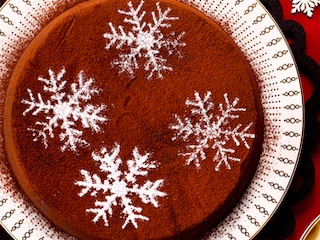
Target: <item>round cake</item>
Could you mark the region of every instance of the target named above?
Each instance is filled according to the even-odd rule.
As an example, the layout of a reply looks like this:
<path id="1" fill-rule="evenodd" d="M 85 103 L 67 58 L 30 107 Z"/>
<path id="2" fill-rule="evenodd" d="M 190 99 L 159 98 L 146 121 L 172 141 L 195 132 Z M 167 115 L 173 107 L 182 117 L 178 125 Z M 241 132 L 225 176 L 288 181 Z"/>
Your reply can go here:
<path id="1" fill-rule="evenodd" d="M 230 37 L 212 20 L 192 7 L 180 2 L 171 0 L 141 1 L 92 0 L 77 4 L 46 25 L 27 47 L 13 70 L 6 95 L 4 123 L 5 144 L 8 161 L 21 188 L 37 208 L 60 229 L 80 239 L 194 239 L 199 237 L 220 220 L 237 202 L 248 185 L 258 163 L 263 137 L 263 117 L 256 79 L 244 55 Z"/>

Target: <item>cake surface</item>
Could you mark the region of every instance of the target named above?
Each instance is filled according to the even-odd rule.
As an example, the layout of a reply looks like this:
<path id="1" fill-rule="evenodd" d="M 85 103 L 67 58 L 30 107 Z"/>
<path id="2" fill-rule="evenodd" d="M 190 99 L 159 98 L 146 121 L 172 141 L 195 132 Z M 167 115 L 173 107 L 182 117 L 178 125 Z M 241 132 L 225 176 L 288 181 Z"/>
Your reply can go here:
<path id="1" fill-rule="evenodd" d="M 55 19 L 42 30 L 29 45 L 18 62 L 11 77 L 6 97 L 4 129 L 7 157 L 13 171 L 24 192 L 46 217 L 63 230 L 82 239 L 194 239 L 218 221 L 236 203 L 248 184 L 258 162 L 263 132 L 263 121 L 259 93 L 253 73 L 244 56 L 228 35 L 214 22 L 193 8 L 176 1 L 117 1 L 95 0 L 78 4 Z"/>

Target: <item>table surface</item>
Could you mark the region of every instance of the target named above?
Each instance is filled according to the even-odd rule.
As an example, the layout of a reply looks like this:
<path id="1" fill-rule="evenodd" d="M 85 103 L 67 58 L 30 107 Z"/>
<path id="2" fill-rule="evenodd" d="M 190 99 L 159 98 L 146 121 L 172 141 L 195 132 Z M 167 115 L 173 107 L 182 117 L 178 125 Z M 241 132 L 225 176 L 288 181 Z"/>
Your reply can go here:
<path id="1" fill-rule="evenodd" d="M 286 199 L 276 215 L 256 239 L 281 239 L 298 240 L 312 220 L 320 214 L 320 133 L 319 115 L 320 103 L 320 11 L 320 3 L 316 0 L 297 0 L 295 6 L 292 0 L 260 0 L 272 14 L 284 32 L 295 56 L 301 77 L 304 98 L 306 105 L 306 123 L 311 126 L 306 126 L 304 149 L 301 162 L 291 188 L 293 194 Z M 300 11 L 304 5 L 300 5 L 301 9 L 294 13 L 291 12 L 299 4 L 309 4 L 310 7 L 305 9 L 313 10 L 312 15 L 309 11 L 309 17 L 306 12 Z M 10 239 L 0 227 L 0 239 L 5 240 Z M 294 199 L 298 192 L 306 194 L 298 202 Z M 305 159 L 311 159 L 308 166 Z M 282 234 L 276 231 L 282 228 Z M 0 0 L 1 5 L 6 0 Z M 286 218 L 286 223 L 281 220 Z M 289 216 L 284 218 L 283 214 Z M 301 45 L 297 47 L 297 42 Z M 300 41 L 302 37 L 304 41 Z"/>

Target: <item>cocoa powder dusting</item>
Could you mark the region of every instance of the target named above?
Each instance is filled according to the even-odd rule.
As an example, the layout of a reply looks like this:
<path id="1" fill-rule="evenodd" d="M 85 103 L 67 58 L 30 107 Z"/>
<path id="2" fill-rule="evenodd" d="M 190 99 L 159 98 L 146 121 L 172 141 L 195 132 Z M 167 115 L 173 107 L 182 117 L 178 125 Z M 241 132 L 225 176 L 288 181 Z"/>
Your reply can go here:
<path id="1" fill-rule="evenodd" d="M 24 191 L 41 212 L 63 230 L 77 237 L 95 239 L 179 239 L 194 238 L 220 219 L 237 200 L 249 182 L 256 166 L 260 151 L 262 135 L 262 117 L 255 78 L 244 56 L 228 35 L 212 21 L 183 4 L 172 1 L 159 2 L 162 9 L 171 8 L 171 14 L 179 19 L 171 22 L 171 28 L 162 28 L 162 34 L 169 37 L 172 32 L 179 33 L 184 32 L 180 41 L 186 43 L 176 48 L 182 56 L 160 49 L 160 54 L 172 70 L 162 71 L 160 78 L 155 74 L 150 79 L 150 72 L 144 71 L 145 59 L 139 59 L 137 63 L 140 68 L 132 74 L 119 72 L 119 67 L 112 65 L 121 52 L 129 49 L 106 48 L 107 40 L 103 34 L 111 31 L 109 21 L 115 26 L 124 25 L 123 31 L 130 31 L 130 25 L 124 23 L 124 16 L 119 14 L 118 10 L 128 9 L 127 1 L 106 1 L 98 0 L 75 4 L 64 4 L 49 18 L 56 18 L 43 28 L 22 54 L 11 75 L 6 97 L 4 130 L 6 137 L 6 147 L 10 165 L 14 172 Z M 119 167 L 122 172 L 128 171 L 127 160 L 132 159 L 132 152 L 137 146 L 141 154 L 151 153 L 152 161 L 157 161 L 157 167 L 149 171 L 147 179 L 152 182 L 163 179 L 163 185 L 159 190 L 165 192 L 166 196 L 156 198 L 159 204 L 157 208 L 150 204 L 142 204 L 138 197 L 132 197 L 132 202 L 143 209 L 142 214 L 148 217 L 149 221 L 138 221 L 138 229 L 131 224 L 122 230 L 124 219 L 120 204 L 114 207 L 112 216 L 108 218 L 108 228 L 102 220 L 93 223 L 94 214 L 88 213 L 87 209 L 94 206 L 95 198 L 78 196 L 82 189 L 74 183 L 83 178 L 79 170 L 84 169 L 91 173 L 98 172 L 98 164 L 92 160 L 92 153 L 98 151 L 105 146 L 109 152 L 118 142 L 121 146 L 120 157 L 124 163 Z M 185 116 L 190 110 L 185 100 L 194 98 L 196 90 L 203 96 L 208 91 L 212 92 L 212 102 L 218 105 L 225 102 L 224 96 L 227 92 L 230 99 L 239 98 L 239 107 L 247 109 L 241 113 L 241 124 L 245 126 L 253 122 L 250 130 L 257 138 L 247 140 L 252 150 L 241 145 L 235 150 L 240 162 L 231 162 L 232 170 L 228 170 L 223 164 L 220 171 L 214 171 L 217 163 L 212 160 L 216 152 L 207 149 L 207 158 L 198 170 L 194 165 L 186 166 L 186 158 L 178 154 L 185 149 L 186 142 L 181 139 L 173 142 L 174 132 L 169 128 L 175 121 L 175 115 Z M 89 101 L 94 106 L 106 105 L 99 114 L 107 119 L 98 124 L 101 129 L 98 133 L 89 128 L 83 128 L 81 121 L 77 121 L 74 128 L 82 130 L 82 138 L 88 142 L 75 151 L 67 150 L 61 151 L 62 142 L 58 135 L 64 132 L 56 128 L 53 138 L 48 138 L 48 145 L 45 149 L 43 141 L 34 141 L 34 132 L 30 131 L 30 126 L 35 126 L 35 121 L 44 121 L 47 114 L 39 113 L 36 117 L 24 113 L 28 107 L 22 100 L 30 98 L 30 89 L 35 95 L 40 92 L 43 100 L 50 98 L 50 93 L 44 92 L 43 83 L 39 82 L 39 78 L 50 79 L 50 70 L 57 75 L 65 68 L 64 79 L 68 80 L 65 87 L 66 95 L 71 95 L 79 73 L 83 72 L 87 78 L 93 78 L 93 86 L 100 90 Z M 157 11 L 155 0 L 144 2 L 145 22 L 153 22 L 151 11 Z M 143 185 L 146 179 L 138 176 L 136 184 Z M 219 116 L 219 106 L 212 112 Z M 230 128 L 236 128 L 237 123 L 230 123 Z M 139 5 L 140 1 L 132 1 L 134 6 Z M 84 108 L 86 103 L 81 103 L 80 107 Z M 99 200 L 103 201 L 104 197 L 99 195 Z M 107 174 L 102 175 L 102 179 L 107 178 Z"/>

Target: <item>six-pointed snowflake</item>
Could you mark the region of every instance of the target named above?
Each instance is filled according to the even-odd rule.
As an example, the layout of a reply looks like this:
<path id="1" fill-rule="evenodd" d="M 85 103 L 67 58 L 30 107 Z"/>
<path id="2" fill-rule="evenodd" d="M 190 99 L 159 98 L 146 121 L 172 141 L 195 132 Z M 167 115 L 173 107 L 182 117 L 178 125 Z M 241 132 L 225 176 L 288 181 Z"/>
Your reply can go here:
<path id="1" fill-rule="evenodd" d="M 123 230 L 130 222 L 136 228 L 138 228 L 137 220 L 144 220 L 148 222 L 149 218 L 141 214 L 143 208 L 133 205 L 131 198 L 134 195 L 140 198 L 143 204 L 151 204 L 155 207 L 160 207 L 157 198 L 166 196 L 166 193 L 160 191 L 157 189 L 163 185 L 163 180 L 161 179 L 154 182 L 149 181 L 145 181 L 143 185 L 139 185 L 137 182 L 138 178 L 147 177 L 149 170 L 158 168 L 157 167 L 156 163 L 149 161 L 151 153 L 146 153 L 145 155 L 141 155 L 137 147 L 132 151 L 133 159 L 127 161 L 127 171 L 121 171 L 120 167 L 123 163 L 122 159 L 119 156 L 120 150 L 120 146 L 117 142 L 110 153 L 106 148 L 102 148 L 99 153 L 93 153 L 92 156 L 99 166 L 100 173 L 107 173 L 107 179 L 102 179 L 96 174 L 92 174 L 85 170 L 80 170 L 85 180 L 76 182 L 75 184 L 83 188 L 79 196 L 83 197 L 90 192 L 90 196 L 96 197 L 99 193 L 102 194 L 105 200 L 103 201 L 96 200 L 94 208 L 87 209 L 87 212 L 96 214 L 92 222 L 96 222 L 101 218 L 104 222 L 105 226 L 109 226 L 108 220 L 108 216 L 112 216 L 114 206 L 121 206 L 123 215 L 126 219 L 122 226 Z"/>
<path id="2" fill-rule="evenodd" d="M 314 8 L 320 5 L 320 0 L 291 0 L 292 2 L 292 13 L 301 12 L 306 13 L 308 17 L 312 17 L 313 15 Z"/>
<path id="3" fill-rule="evenodd" d="M 42 140 L 46 149 L 48 146 L 48 137 L 54 138 L 54 128 L 60 128 L 61 132 L 59 135 L 62 146 L 61 147 L 61 151 L 69 150 L 76 151 L 77 147 L 90 144 L 86 140 L 82 139 L 82 130 L 76 128 L 76 123 L 80 121 L 83 128 L 88 128 L 96 132 L 100 131 L 99 123 L 107 121 L 106 117 L 98 115 L 105 109 L 105 105 L 95 106 L 88 103 L 94 94 L 98 94 L 100 91 L 92 86 L 94 79 L 86 77 L 83 71 L 80 72 L 77 77 L 77 82 L 70 85 L 71 94 L 67 94 L 66 87 L 67 81 L 62 79 L 66 72 L 65 67 L 56 75 L 50 68 L 48 72 L 50 74 L 48 79 L 40 77 L 37 79 L 45 84 L 43 86 L 43 91 L 50 94 L 50 98 L 48 100 L 44 100 L 41 93 L 34 95 L 32 90 L 28 89 L 30 100 L 23 99 L 21 103 L 28 105 L 28 107 L 23 113 L 23 115 L 27 115 L 31 111 L 33 116 L 44 114 L 44 121 L 36 121 L 35 126 L 27 129 L 32 131 L 34 136 L 34 141 Z"/>
<path id="4" fill-rule="evenodd" d="M 167 64 L 167 60 L 160 54 L 160 50 L 165 50 L 170 55 L 177 54 L 181 59 L 182 55 L 178 48 L 186 45 L 185 43 L 180 41 L 185 33 L 185 31 L 177 35 L 175 32 L 171 32 L 167 37 L 161 31 L 162 28 L 170 28 L 171 26 L 170 22 L 180 19 L 177 17 L 168 16 L 171 10 L 169 7 L 163 12 L 159 3 L 156 3 L 157 11 L 159 13 L 151 12 L 153 22 L 148 23 L 143 20 L 147 12 L 141 10 L 145 1 L 142 0 L 138 7 L 134 8 L 132 2 L 128 2 L 129 11 L 118 10 L 120 14 L 125 15 L 124 23 L 132 25 L 132 31 L 125 32 L 124 26 L 119 25 L 117 30 L 114 26 L 113 23 L 109 22 L 111 33 L 105 33 L 104 36 L 108 41 L 106 47 L 109 50 L 113 45 L 117 49 L 122 49 L 123 46 L 129 47 L 128 51 L 119 54 L 119 58 L 113 61 L 112 65 L 118 67 L 120 73 L 126 72 L 133 78 L 135 70 L 139 69 L 138 58 L 144 58 L 145 60 L 144 68 L 149 74 L 148 79 L 152 78 L 155 73 L 158 78 L 163 78 L 162 71 L 172 71 L 172 67 Z"/>
<path id="5" fill-rule="evenodd" d="M 182 120 L 180 116 L 176 115 L 175 116 L 177 123 L 169 127 L 177 132 L 173 140 L 180 138 L 187 142 L 191 139 L 193 139 L 191 143 L 186 145 L 186 152 L 178 154 L 187 157 L 186 165 L 190 165 L 193 162 L 199 170 L 201 165 L 200 160 L 206 160 L 206 155 L 205 150 L 211 148 L 216 152 L 213 160 L 217 162 L 215 169 L 218 172 L 223 163 L 227 169 L 231 169 L 230 161 L 240 161 L 240 159 L 233 157 L 232 154 L 235 153 L 235 149 L 226 146 L 227 142 L 233 141 L 236 147 L 243 143 L 246 148 L 250 148 L 247 142 L 246 138 L 255 138 L 254 134 L 247 133 L 253 123 L 250 123 L 240 131 L 243 125 L 239 124 L 233 129 L 228 125 L 232 120 L 240 117 L 238 113 L 246 111 L 246 109 L 237 107 L 239 100 L 237 97 L 231 103 L 228 98 L 228 94 L 224 94 L 225 104 L 219 103 L 219 115 L 213 115 L 214 105 L 211 101 L 211 93 L 209 90 L 202 99 L 199 93 L 195 91 L 195 100 L 187 100 L 185 105 L 192 107 L 191 112 L 192 118 L 186 117 Z"/>

